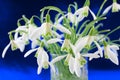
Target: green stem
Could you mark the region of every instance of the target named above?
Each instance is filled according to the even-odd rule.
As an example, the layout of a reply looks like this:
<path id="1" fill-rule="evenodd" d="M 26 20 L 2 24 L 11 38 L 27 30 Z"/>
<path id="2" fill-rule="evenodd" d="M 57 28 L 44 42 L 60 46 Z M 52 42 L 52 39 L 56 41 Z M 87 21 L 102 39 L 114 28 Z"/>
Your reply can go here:
<path id="1" fill-rule="evenodd" d="M 120 42 L 120 40 L 113 40 L 111 41 L 112 43 L 116 42 Z"/>
<path id="2" fill-rule="evenodd" d="M 22 18 L 18 19 L 17 24 L 18 27 L 21 26 L 20 21 L 24 20 L 25 19 Z"/>
<path id="3" fill-rule="evenodd" d="M 85 25 L 91 20 L 86 20 L 80 27 L 77 33 L 79 34 L 81 31 L 84 26 L 85 28 Z"/>
<path id="4" fill-rule="evenodd" d="M 103 8 L 103 7 L 107 1 L 108 0 L 104 0 L 101 6 L 100 7 L 99 11 L 98 9 L 97 18 L 99 16 Z"/>
<path id="5" fill-rule="evenodd" d="M 117 0 L 113 0 L 113 2 L 117 2 Z"/>
<path id="6" fill-rule="evenodd" d="M 100 34 L 106 32 L 110 32 L 110 29 L 106 30 L 104 30 L 97 32 Z"/>
<path id="7" fill-rule="evenodd" d="M 120 26 L 118 26 L 118 27 L 114 29 L 110 32 L 103 36 L 100 40 L 107 37 L 107 36 L 120 29 Z"/>

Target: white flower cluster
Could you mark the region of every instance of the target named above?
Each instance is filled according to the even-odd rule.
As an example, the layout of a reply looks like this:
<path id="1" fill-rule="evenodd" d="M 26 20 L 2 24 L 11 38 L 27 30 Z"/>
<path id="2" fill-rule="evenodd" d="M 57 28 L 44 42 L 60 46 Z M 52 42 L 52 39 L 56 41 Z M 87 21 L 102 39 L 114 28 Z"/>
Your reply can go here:
<path id="1" fill-rule="evenodd" d="M 21 52 L 23 52 L 25 48 L 26 45 L 31 44 L 31 50 L 25 53 L 24 57 L 26 57 L 32 53 L 36 51 L 35 57 L 37 58 L 38 69 L 37 73 L 40 74 L 42 69 L 42 68 L 46 69 L 50 66 L 54 73 L 56 72 L 55 68 L 54 66 L 56 62 L 60 61 L 64 61 L 63 65 L 67 65 L 71 74 L 76 74 L 79 78 L 81 75 L 81 69 L 86 63 L 87 62 L 85 58 L 88 57 L 90 61 L 91 60 L 95 58 L 105 57 L 106 59 L 110 59 L 111 61 L 117 65 L 119 65 L 118 59 L 118 55 L 117 50 L 119 50 L 119 48 L 118 44 L 112 42 L 108 37 L 109 36 L 102 33 L 107 32 L 108 32 L 108 35 L 110 30 L 103 30 L 99 31 L 98 29 L 101 25 L 100 21 L 106 19 L 106 17 L 104 17 L 112 7 L 112 12 L 118 12 L 116 11 L 120 10 L 120 6 L 117 2 L 116 0 L 113 0 L 113 4 L 104 10 L 102 14 L 100 16 L 101 8 L 99 11 L 98 15 L 95 15 L 90 8 L 90 2 L 91 1 L 87 0 L 86 1 L 83 7 L 78 9 L 76 3 L 74 4 L 69 5 L 67 14 L 65 13 L 61 10 L 58 8 L 53 6 L 49 6 L 42 9 L 41 10 L 41 16 L 40 20 L 41 22 L 41 26 L 39 27 L 34 23 L 33 19 L 34 17 L 38 18 L 39 17 L 34 16 L 30 19 L 29 19 L 24 16 L 20 19 L 24 21 L 25 21 L 25 25 L 20 25 L 19 20 L 18 23 L 19 24 L 18 28 L 10 32 L 9 31 L 10 42 L 5 48 L 3 51 L 2 56 L 4 59 L 7 50 L 11 45 L 12 50 L 20 49 Z M 52 22 L 49 14 L 51 9 L 52 10 L 59 12 L 55 18 L 55 22 Z M 56 54 L 57 56 L 50 61 L 49 60 L 48 52 L 52 54 Z M 89 16 L 89 15 L 93 15 L 93 20 L 89 20 L 84 21 Z M 49 10 L 45 17 L 44 16 L 44 12 L 45 10 Z M 97 49 L 95 52 L 91 53 L 90 51 L 95 48 Z M 71 7 L 75 7 L 75 11 L 73 14 Z M 79 23 L 82 23 L 80 22 L 85 21 L 81 24 L 81 27 Z M 106 0 L 105 0 L 103 4 L 104 4 Z M 120 28 L 120 27 L 116 27 L 119 28 Z M 14 37 L 13 35 L 14 32 Z"/>

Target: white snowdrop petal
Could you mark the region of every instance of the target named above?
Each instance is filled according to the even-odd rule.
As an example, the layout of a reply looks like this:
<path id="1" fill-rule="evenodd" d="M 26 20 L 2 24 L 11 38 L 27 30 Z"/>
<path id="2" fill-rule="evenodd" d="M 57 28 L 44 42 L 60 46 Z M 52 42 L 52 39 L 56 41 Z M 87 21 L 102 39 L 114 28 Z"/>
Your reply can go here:
<path id="1" fill-rule="evenodd" d="M 42 48 L 39 48 L 37 52 L 38 56 L 37 57 L 37 62 L 38 66 L 43 66 L 43 62 L 42 64 L 44 58 L 43 57 L 44 52 L 43 52 Z"/>
<path id="2" fill-rule="evenodd" d="M 99 44 L 95 41 L 93 42 L 95 43 L 97 47 L 101 57 L 103 57 L 103 51 Z"/>
<path id="3" fill-rule="evenodd" d="M 39 75 L 40 74 L 42 70 L 42 66 L 38 66 L 37 74 Z"/>
<path id="4" fill-rule="evenodd" d="M 76 41 L 75 46 L 77 50 L 77 51 L 81 51 L 85 46 L 86 45 L 87 45 L 88 40 L 89 36 L 85 36 L 85 37 L 80 38 Z"/>
<path id="5" fill-rule="evenodd" d="M 75 56 L 79 56 L 76 54 L 80 51 L 77 51 L 76 45 L 75 47 L 74 45 L 70 43 L 70 47 L 71 47 Z"/>
<path id="6" fill-rule="evenodd" d="M 75 15 L 82 15 L 82 13 L 84 9 L 84 7 L 81 7 L 83 8 L 78 8 L 80 9 L 76 10 Z"/>
<path id="7" fill-rule="evenodd" d="M 61 60 L 67 56 L 65 55 L 61 55 L 63 56 L 59 56 L 53 59 L 51 62 L 53 64 Z"/>
<path id="8" fill-rule="evenodd" d="M 14 36 L 14 40 L 16 40 L 18 37 L 18 32 L 16 32 Z"/>
<path id="9" fill-rule="evenodd" d="M 54 74 L 56 71 L 54 66 L 50 61 L 49 64 L 51 68 L 51 69 L 53 72 Z"/>
<path id="10" fill-rule="evenodd" d="M 24 57 L 26 57 L 30 55 L 32 53 L 38 49 L 38 48 L 30 50 L 29 51 L 25 53 Z"/>
<path id="11" fill-rule="evenodd" d="M 77 19 L 76 24 L 84 19 L 85 18 L 81 15 L 79 15 L 76 19 L 76 21 Z"/>
<path id="12" fill-rule="evenodd" d="M 14 41 L 17 46 L 20 50 L 22 53 L 24 51 L 25 47 L 25 41 L 21 40 L 23 39 L 18 38 L 18 39 Z"/>
<path id="13" fill-rule="evenodd" d="M 96 17 L 96 16 L 90 8 L 89 10 L 92 15 L 94 20 L 98 19 Z"/>
<path id="14" fill-rule="evenodd" d="M 118 4 L 118 8 L 120 11 L 120 4 Z"/>
<path id="15" fill-rule="evenodd" d="M 81 75 L 81 72 L 80 63 L 78 59 L 75 59 L 74 65 L 75 73 L 77 76 L 78 77 L 82 76 Z"/>
<path id="16" fill-rule="evenodd" d="M 58 38 L 54 38 L 47 41 L 48 44 L 53 44 L 54 43 L 64 41 Z"/>
<path id="17" fill-rule="evenodd" d="M 84 57 L 89 57 L 89 59 L 90 61 L 95 58 L 99 58 L 101 56 L 98 55 L 98 51 L 96 55 L 96 51 L 95 53 L 89 53 L 81 55 Z"/>
<path id="18" fill-rule="evenodd" d="M 21 31 L 26 31 L 27 29 L 27 27 L 25 26 L 19 26 L 15 31 L 17 32 L 23 30 Z"/>
<path id="19" fill-rule="evenodd" d="M 31 45 L 32 50 L 34 48 L 38 45 L 37 40 L 33 40 L 31 44 Z"/>
<path id="20" fill-rule="evenodd" d="M 68 18 L 73 24 L 75 21 L 75 17 L 77 17 L 73 14 L 69 12 L 68 14 Z"/>
<path id="21" fill-rule="evenodd" d="M 72 57 L 71 56 L 68 64 L 69 64 L 69 69 L 72 74 L 74 74 L 74 60 L 76 60 Z"/>
<path id="22" fill-rule="evenodd" d="M 108 51 L 107 55 L 108 53 L 108 57 L 111 61 L 117 65 L 119 65 L 118 57 L 117 57 L 116 53 L 115 53 L 112 51 L 107 47 L 107 53 Z"/>
<path id="23" fill-rule="evenodd" d="M 29 35 L 30 40 L 35 40 L 40 37 L 40 36 L 43 32 L 43 27 L 40 27 L 36 29 Z"/>
<path id="24" fill-rule="evenodd" d="M 119 50 L 119 46 L 117 45 L 110 45 L 112 46 L 108 46 L 111 48 L 117 50 Z"/>
<path id="25" fill-rule="evenodd" d="M 2 58 L 4 58 L 7 51 L 11 44 L 11 41 L 5 48 L 2 53 Z"/>
<path id="26" fill-rule="evenodd" d="M 24 33 L 23 32 L 22 36 L 21 36 L 23 41 L 27 42 L 28 40 L 28 35 Z"/>
<path id="27" fill-rule="evenodd" d="M 102 14 L 107 14 L 110 10 L 112 7 L 112 5 L 109 6 L 104 10 Z"/>
<path id="28" fill-rule="evenodd" d="M 60 24 L 55 24 L 57 25 L 53 26 L 62 32 L 69 34 L 71 34 L 71 32 L 66 28 Z"/>
<path id="29" fill-rule="evenodd" d="M 31 24 L 30 26 L 29 24 L 28 33 L 30 36 L 33 32 L 33 31 L 37 29 L 39 27 L 35 27 L 34 25 L 34 28 Z"/>
<path id="30" fill-rule="evenodd" d="M 44 49 L 42 49 L 42 53 L 39 54 L 42 54 L 42 59 L 45 61 L 49 62 L 49 57 L 47 53 Z"/>

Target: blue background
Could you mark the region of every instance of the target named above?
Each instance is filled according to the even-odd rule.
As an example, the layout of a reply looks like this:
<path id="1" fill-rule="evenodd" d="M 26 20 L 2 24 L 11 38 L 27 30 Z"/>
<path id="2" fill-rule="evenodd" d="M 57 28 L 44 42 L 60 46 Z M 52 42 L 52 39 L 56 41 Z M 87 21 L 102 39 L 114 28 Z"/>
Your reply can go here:
<path id="1" fill-rule="evenodd" d="M 4 48 L 9 42 L 8 34 L 7 33 L 11 30 L 16 29 L 17 25 L 17 21 L 23 14 L 27 16 L 29 18 L 33 15 L 38 15 L 39 17 L 39 10 L 44 7 L 47 6 L 51 5 L 52 6 L 56 6 L 60 8 L 65 11 L 67 11 L 67 8 L 69 4 L 74 2 L 75 1 L 78 3 L 79 7 L 83 6 L 84 0 L 0 0 L 0 56 L 2 52 Z M 50 73 L 49 69 L 47 70 L 43 70 L 41 74 L 39 75 L 37 75 L 37 65 L 36 60 L 33 56 L 35 55 L 33 54 L 31 55 L 27 58 L 23 58 L 24 53 L 31 47 L 27 46 L 26 50 L 22 53 L 18 50 L 17 50 L 13 52 L 9 49 L 6 54 L 5 59 L 3 59 L 0 57 L 0 80 L 50 80 Z M 89 74 L 89 80 L 120 80 L 120 75 L 119 77 L 120 71 L 120 66 L 117 66 L 110 61 L 111 60 L 99 59 L 95 59 L 97 60 L 93 60 L 90 62 L 88 67 L 89 71 L 88 76 Z M 113 29 L 118 26 L 120 25 L 120 12 L 116 13 L 113 13 L 112 15 L 111 11 L 107 16 L 109 18 L 105 21 L 104 22 L 104 27 L 101 28 L 103 29 Z M 103 0 L 91 0 L 91 9 L 96 13 L 99 8 L 99 7 Z M 110 37 L 112 39 L 118 39 L 120 36 L 120 30 L 116 31 L 118 32 L 113 33 Z M 108 0 L 108 3 L 105 5 L 108 6 L 113 3 L 111 1 L 113 0 Z"/>

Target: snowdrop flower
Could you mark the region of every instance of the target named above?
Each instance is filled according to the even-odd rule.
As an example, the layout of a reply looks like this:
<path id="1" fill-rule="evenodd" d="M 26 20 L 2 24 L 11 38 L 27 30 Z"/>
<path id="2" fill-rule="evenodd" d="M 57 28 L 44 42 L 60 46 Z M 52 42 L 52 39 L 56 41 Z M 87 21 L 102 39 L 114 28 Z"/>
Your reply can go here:
<path id="1" fill-rule="evenodd" d="M 79 9 L 75 12 L 75 15 L 79 15 L 77 16 L 81 17 L 79 16 L 83 17 L 87 17 L 89 13 L 90 10 L 91 16 L 92 14 L 94 21 L 96 18 L 96 16 L 95 15 L 89 7 L 90 6 L 85 6 Z"/>
<path id="2" fill-rule="evenodd" d="M 101 46 L 100 48 L 100 46 L 95 40 L 94 42 L 98 49 L 96 52 L 92 53 L 83 54 L 82 56 L 86 57 L 90 57 L 89 58 L 90 61 L 95 58 L 98 58 L 103 57 L 103 50 Z"/>
<path id="3" fill-rule="evenodd" d="M 70 43 L 71 49 L 72 49 L 75 56 L 75 58 L 73 58 L 71 57 L 69 65 L 70 64 L 71 65 L 70 70 L 73 75 L 74 71 L 75 73 L 79 78 L 81 75 L 81 69 L 84 65 L 86 62 L 86 61 L 82 56 L 77 50 L 75 46 L 71 44 Z"/>
<path id="4" fill-rule="evenodd" d="M 112 7 L 112 12 L 118 12 L 120 9 L 120 4 L 116 3 L 118 2 L 113 2 Z"/>
<path id="5" fill-rule="evenodd" d="M 118 4 L 116 0 L 111 4 L 113 5 L 108 6 L 103 12 L 103 14 L 107 14 L 110 10 L 112 7 L 112 12 L 118 12 L 120 9 L 120 4 Z"/>
<path id="6" fill-rule="evenodd" d="M 68 12 L 67 16 L 70 21 L 76 25 L 79 24 L 77 23 L 81 21 L 85 18 L 84 17 L 80 15 L 78 16 L 70 12 Z"/>
<path id="7" fill-rule="evenodd" d="M 53 24 L 46 22 L 42 24 L 40 28 L 39 26 L 36 30 L 35 29 L 31 35 L 31 39 L 35 39 L 39 38 L 42 34 L 45 35 L 51 35 L 52 33 L 52 27 L 54 27 L 62 32 L 64 32 L 68 34 L 72 34 L 71 33 L 68 29 L 64 27 L 60 24 L 51 25 Z"/>
<path id="8" fill-rule="evenodd" d="M 21 37 L 22 36 L 25 38 L 23 38 L 25 42 L 29 42 L 29 38 L 32 42 L 32 48 L 35 48 L 37 44 L 37 40 L 33 39 L 30 38 L 31 34 L 35 31 L 33 30 L 37 30 L 35 29 L 38 27 L 33 24 L 29 24 L 24 26 L 19 26 L 15 31 L 15 36 L 14 37 L 15 39 L 18 38 L 19 33 Z"/>
<path id="9" fill-rule="evenodd" d="M 94 36 L 93 36 L 87 35 L 89 36 L 81 37 L 76 41 L 75 46 L 77 50 L 77 51 L 81 51 L 86 45 L 91 45 L 91 44 L 94 40 Z"/>
<path id="10" fill-rule="evenodd" d="M 65 39 L 62 45 L 61 50 L 62 51 L 69 51 L 70 46 L 69 48 L 70 44 L 70 43 L 69 39 Z"/>
<path id="11" fill-rule="evenodd" d="M 75 58 L 71 55 L 73 54 L 68 54 L 65 60 L 65 65 L 68 65 L 69 67 L 70 73 L 73 74 L 75 73 L 77 76 L 78 77 L 82 76 L 81 75 L 81 68 L 83 67 L 84 63 L 81 63 L 85 60 L 81 57 L 80 56 L 79 52 L 77 57 L 76 55 Z"/>
<path id="12" fill-rule="evenodd" d="M 25 44 L 26 44 L 24 40 L 22 40 L 22 37 L 20 37 L 15 40 L 11 40 L 8 45 L 7 45 L 3 51 L 2 56 L 2 58 L 4 58 L 7 51 L 10 46 L 11 46 L 12 50 L 16 50 L 17 48 L 20 49 L 21 52 L 23 52 L 25 48 Z"/>
<path id="13" fill-rule="evenodd" d="M 116 45 L 109 45 L 108 43 L 108 45 L 104 47 L 104 51 L 105 57 L 109 59 L 114 63 L 117 65 L 119 65 L 118 59 L 118 55 L 117 50 L 119 50 L 119 47 Z"/>
<path id="14" fill-rule="evenodd" d="M 45 35 L 50 35 L 51 33 L 51 29 L 50 31 L 51 27 L 50 23 L 46 23 L 48 22 L 44 23 L 39 27 L 34 30 L 30 36 L 30 39 L 33 40 L 39 39 L 42 34 Z"/>
<path id="15" fill-rule="evenodd" d="M 49 57 L 46 51 L 41 47 L 33 49 L 32 49 L 27 52 L 24 56 L 25 57 L 26 57 L 32 53 L 36 51 L 37 51 L 36 54 L 37 54 L 36 58 L 37 56 L 37 61 L 38 67 L 37 74 L 40 74 L 42 70 L 42 68 L 47 69 L 49 66 L 50 64 L 50 66 L 54 73 L 55 73 L 55 69 L 54 64 L 55 63 L 59 61 L 65 57 L 66 55 L 59 56 L 55 58 L 50 62 L 49 61 Z"/>
<path id="16" fill-rule="evenodd" d="M 98 49 L 96 52 L 92 53 L 86 53 L 88 54 L 83 53 L 82 56 L 86 57 L 90 57 L 89 58 L 90 61 L 95 58 L 98 58 L 103 57 L 103 50 L 100 46 L 95 40 L 94 42 Z"/>
<path id="17" fill-rule="evenodd" d="M 67 16 L 69 20 L 73 23 L 77 22 L 75 21 L 76 19 L 76 17 L 73 13 L 69 12 L 68 13 L 67 15 L 69 16 Z"/>
<path id="18" fill-rule="evenodd" d="M 67 14 L 67 18 L 73 23 L 76 25 L 78 24 L 78 22 L 82 21 L 84 18 L 88 16 L 90 10 L 91 16 L 92 14 L 94 21 L 96 18 L 96 17 L 94 13 L 93 13 L 89 7 L 90 1 L 89 0 L 85 0 L 87 1 L 84 3 L 86 3 L 83 7 L 78 9 L 78 11 L 77 9 L 73 15 L 73 13 L 69 11 Z"/>

